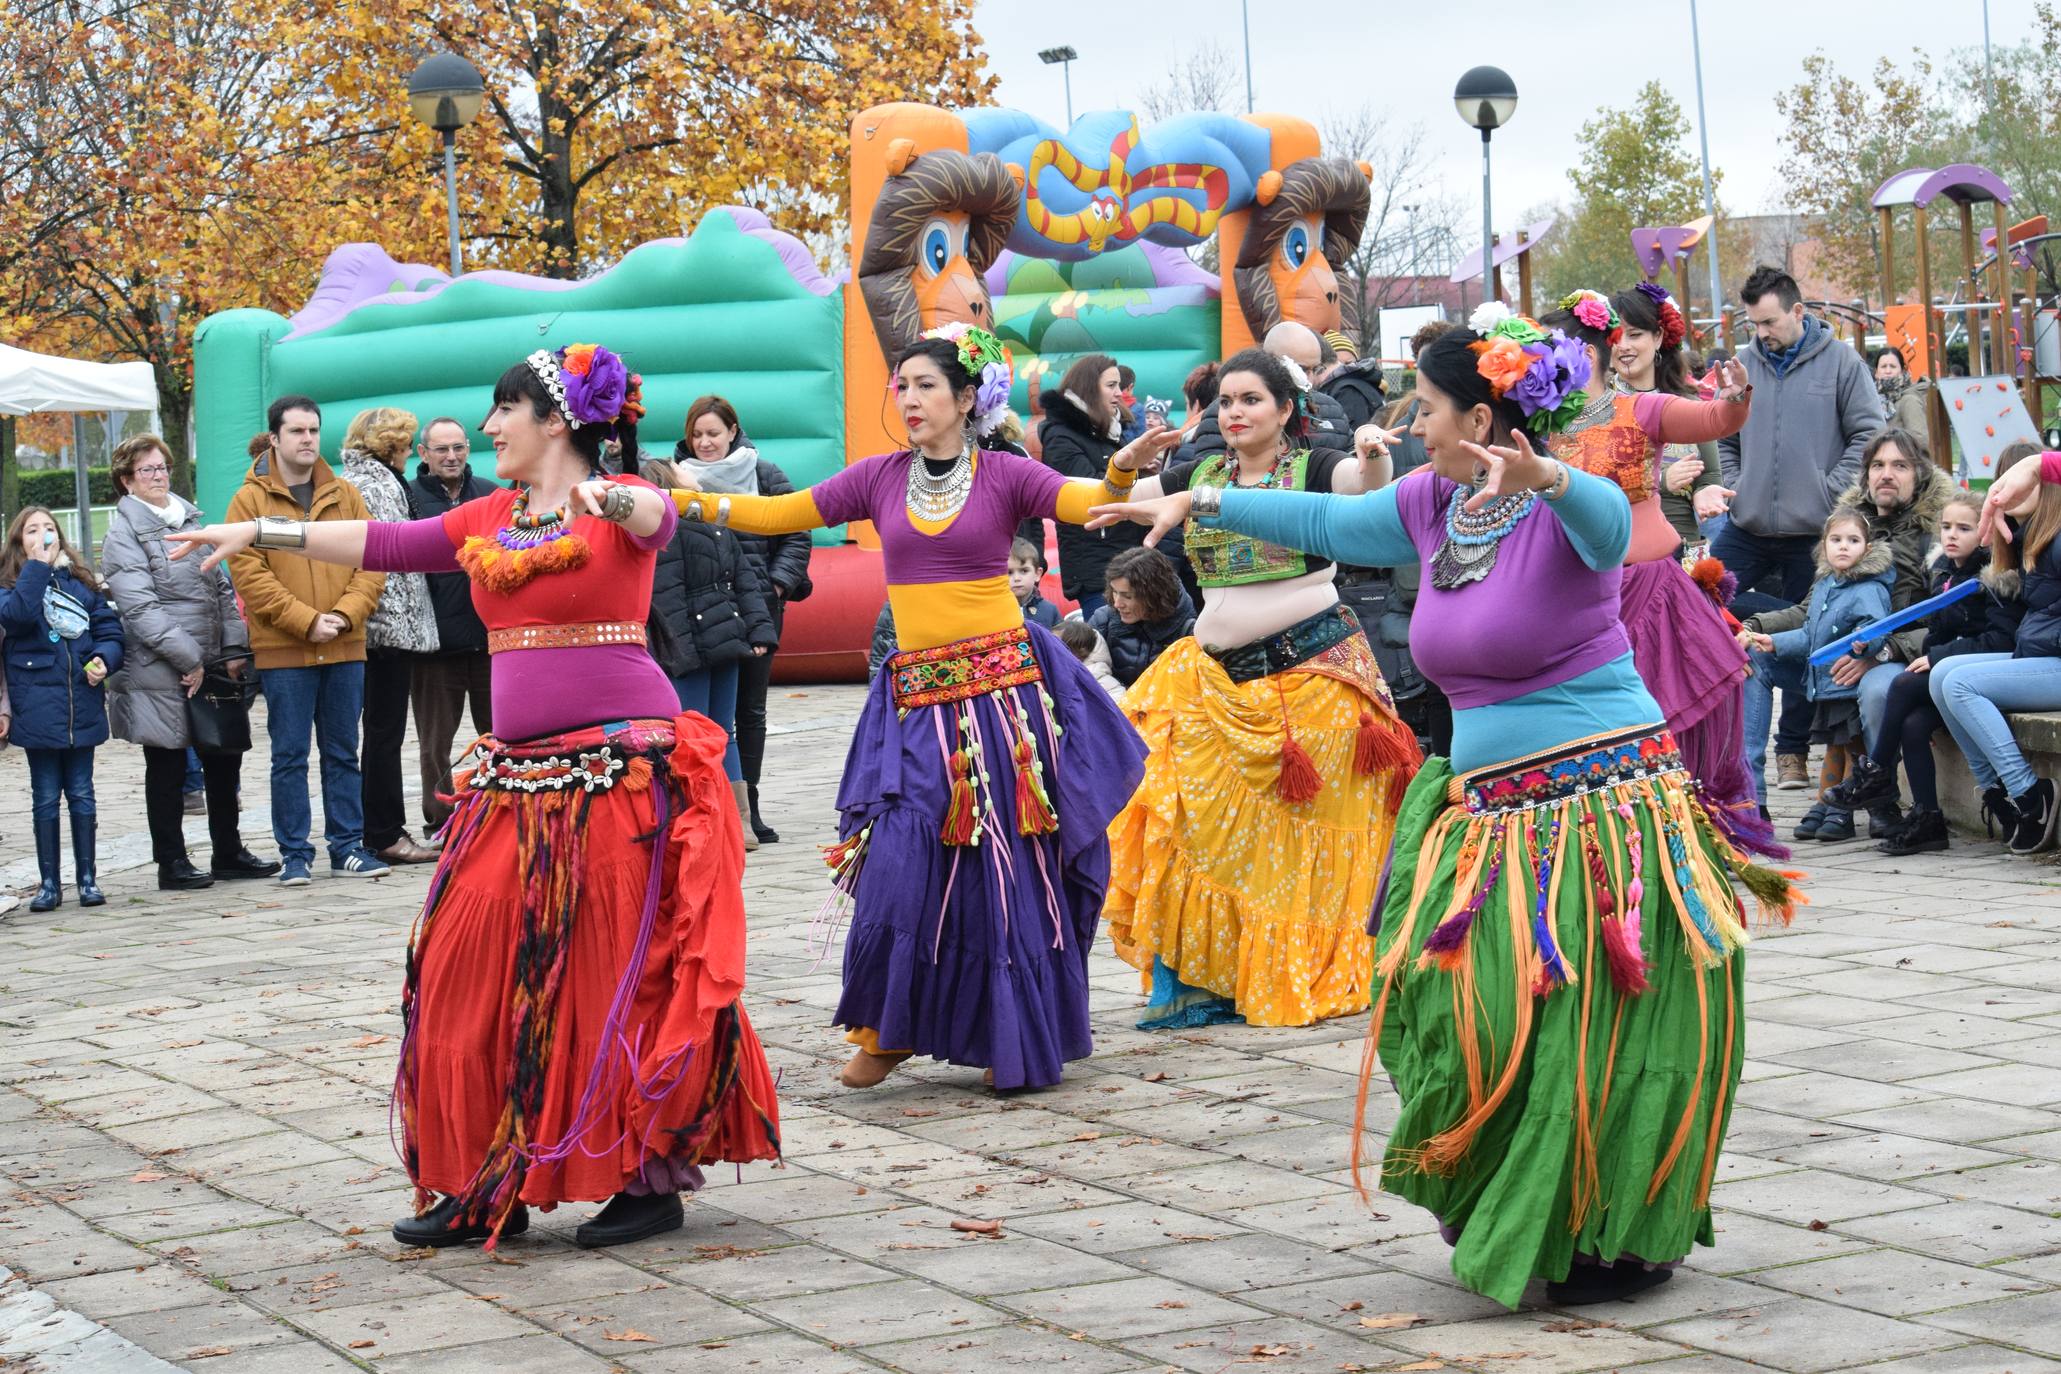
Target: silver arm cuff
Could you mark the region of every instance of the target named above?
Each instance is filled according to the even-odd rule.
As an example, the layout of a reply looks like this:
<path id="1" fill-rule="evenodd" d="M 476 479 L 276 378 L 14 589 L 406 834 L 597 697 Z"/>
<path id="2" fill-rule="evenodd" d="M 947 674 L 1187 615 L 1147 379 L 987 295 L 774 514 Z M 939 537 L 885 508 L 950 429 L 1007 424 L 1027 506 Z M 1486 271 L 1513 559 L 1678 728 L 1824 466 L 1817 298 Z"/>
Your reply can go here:
<path id="1" fill-rule="evenodd" d="M 256 534 L 253 543 L 255 548 L 301 550 L 306 548 L 306 527 L 303 521 L 273 516 L 260 516 L 255 519 Z"/>
<path id="2" fill-rule="evenodd" d="M 1191 489 L 1191 515 L 1197 518 L 1216 518 L 1220 513 L 1224 490 L 1222 486 L 1206 485 Z"/>
<path id="3" fill-rule="evenodd" d="M 610 485 L 603 498 L 601 514 L 603 518 L 618 524 L 624 524 L 634 513 L 636 505 L 634 491 L 629 485 Z"/>

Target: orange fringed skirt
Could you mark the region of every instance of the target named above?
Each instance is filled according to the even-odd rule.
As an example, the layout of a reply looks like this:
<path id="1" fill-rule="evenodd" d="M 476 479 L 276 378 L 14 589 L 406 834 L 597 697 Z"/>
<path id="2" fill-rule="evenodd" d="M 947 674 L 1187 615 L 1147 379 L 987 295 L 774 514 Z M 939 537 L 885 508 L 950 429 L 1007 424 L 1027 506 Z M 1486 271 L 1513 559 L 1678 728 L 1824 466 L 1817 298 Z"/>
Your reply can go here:
<path id="1" fill-rule="evenodd" d="M 483 739 L 453 781 L 458 797 L 444 854 L 411 941 L 403 1003 L 405 1035 L 396 1092 L 403 1156 L 423 1207 L 438 1193 L 460 1197 L 467 1216 L 501 1224 L 517 1201 L 544 1206 L 693 1184 L 695 1165 L 777 1159 L 780 1147 L 773 1076 L 739 1000 L 745 980 L 741 829 L 721 764 L 725 735 L 701 716 L 638 722 L 510 745 Z"/>

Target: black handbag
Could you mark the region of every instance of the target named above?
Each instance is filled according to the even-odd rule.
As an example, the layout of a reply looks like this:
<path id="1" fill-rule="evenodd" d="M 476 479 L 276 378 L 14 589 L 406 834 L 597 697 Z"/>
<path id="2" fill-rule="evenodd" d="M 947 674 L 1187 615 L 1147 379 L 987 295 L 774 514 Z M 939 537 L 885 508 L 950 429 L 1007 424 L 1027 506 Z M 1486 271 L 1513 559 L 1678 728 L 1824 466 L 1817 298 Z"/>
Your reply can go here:
<path id="1" fill-rule="evenodd" d="M 206 663 L 200 688 L 185 700 L 192 748 L 203 755 L 246 754 L 252 746 L 249 712 L 257 691 L 257 677 L 250 653 L 238 650 Z M 239 677 L 230 677 L 227 666 L 240 659 L 245 665 Z"/>

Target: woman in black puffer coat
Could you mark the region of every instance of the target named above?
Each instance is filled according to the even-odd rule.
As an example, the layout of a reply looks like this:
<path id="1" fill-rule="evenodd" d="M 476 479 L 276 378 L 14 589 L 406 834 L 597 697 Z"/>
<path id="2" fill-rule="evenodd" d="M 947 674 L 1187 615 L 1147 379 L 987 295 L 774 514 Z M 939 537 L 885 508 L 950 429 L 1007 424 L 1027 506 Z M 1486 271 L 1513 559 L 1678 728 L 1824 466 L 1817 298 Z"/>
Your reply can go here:
<path id="1" fill-rule="evenodd" d="M 779 466 L 759 456 L 742 430 L 736 410 L 720 395 L 698 397 L 687 413 L 685 437 L 675 445 L 674 464 L 681 471 L 693 474 L 704 490 L 775 496 L 793 492 L 794 486 Z M 761 818 L 759 788 L 766 736 L 766 705 L 775 650 L 743 660 L 738 684 L 735 737 L 750 809 L 747 829 L 762 843 L 776 843 L 780 835 Z M 737 534 L 764 581 L 776 644 L 784 629 L 784 610 L 787 603 L 805 600 L 813 590 L 809 574 L 812 537 L 804 532 L 772 536 Z"/>
<path id="2" fill-rule="evenodd" d="M 1044 417 L 1039 428 L 1042 458 L 1048 466 L 1069 477 L 1103 478 L 1110 457 L 1120 446 L 1120 371 L 1115 359 L 1103 354 L 1089 354 L 1077 360 L 1068 370 L 1059 390 L 1043 392 Z M 1078 603 L 1084 619 L 1105 605 L 1104 584 L 1108 563 L 1124 550 L 1144 546 L 1145 528 L 1128 522 L 1093 531 L 1061 522 L 1057 528 L 1059 571 L 1064 594 Z M 1185 572 L 1185 555 L 1176 529 L 1164 537 L 1157 546 L 1174 563 L 1177 574 Z"/>
<path id="3" fill-rule="evenodd" d="M 652 653 L 674 684 L 682 709 L 700 712 L 731 736 L 724 761 L 743 826 L 747 851 L 759 847 L 750 823 L 751 805 L 741 769 L 736 733 L 737 696 L 741 664 L 770 653 L 778 642 L 764 581 L 739 534 L 721 526 L 681 520 L 667 546 L 659 551 L 654 569 L 650 618 L 662 633 L 654 636 Z M 639 476 L 664 490 L 681 485 L 673 464 L 649 458 L 640 465 Z"/>

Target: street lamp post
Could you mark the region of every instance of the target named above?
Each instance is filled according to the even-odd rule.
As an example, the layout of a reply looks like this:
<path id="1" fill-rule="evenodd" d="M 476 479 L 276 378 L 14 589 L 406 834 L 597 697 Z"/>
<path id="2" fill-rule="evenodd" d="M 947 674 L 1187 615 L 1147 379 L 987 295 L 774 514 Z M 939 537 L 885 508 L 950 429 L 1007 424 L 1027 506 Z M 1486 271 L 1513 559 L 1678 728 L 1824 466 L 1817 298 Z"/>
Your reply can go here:
<path id="1" fill-rule="evenodd" d="M 1722 294 L 1718 231 L 1708 141 L 1708 119 L 1705 111 L 1703 78 L 1700 49 L 1700 27 L 1696 0 L 1689 0 L 1697 97 L 1697 119 L 1700 142 L 1702 181 L 1706 213 L 1711 222 L 1704 239 L 1717 345 L 1727 346 L 1726 318 Z M 1681 304 L 1685 317 L 1690 309 L 1686 298 Z"/>
<path id="2" fill-rule="evenodd" d="M 1077 50 L 1071 45 L 1048 48 L 1039 52 L 1040 61 L 1047 65 L 1057 64 L 1062 65 L 1065 93 L 1067 124 L 1070 131 L 1073 120 L 1070 83 L 1070 63 L 1078 58 Z"/>
<path id="3" fill-rule="evenodd" d="M 1492 132 L 1510 121 L 1517 105 L 1518 95 L 1513 79 L 1499 68 L 1484 65 L 1470 69 L 1461 77 L 1454 90 L 1454 103 L 1463 121 L 1481 132 L 1483 162 L 1482 185 L 1483 207 L 1482 274 L 1482 302 L 1487 303 L 1491 298 L 1493 275 L 1493 220 L 1491 202 L 1490 143 Z"/>
<path id="4" fill-rule="evenodd" d="M 411 109 L 417 119 L 441 134 L 445 170 L 451 274 L 454 278 L 462 273 L 455 177 L 455 133 L 478 116 L 484 101 L 483 81 L 478 71 L 468 62 L 452 53 L 440 53 L 424 61 L 411 76 L 408 89 Z"/>

